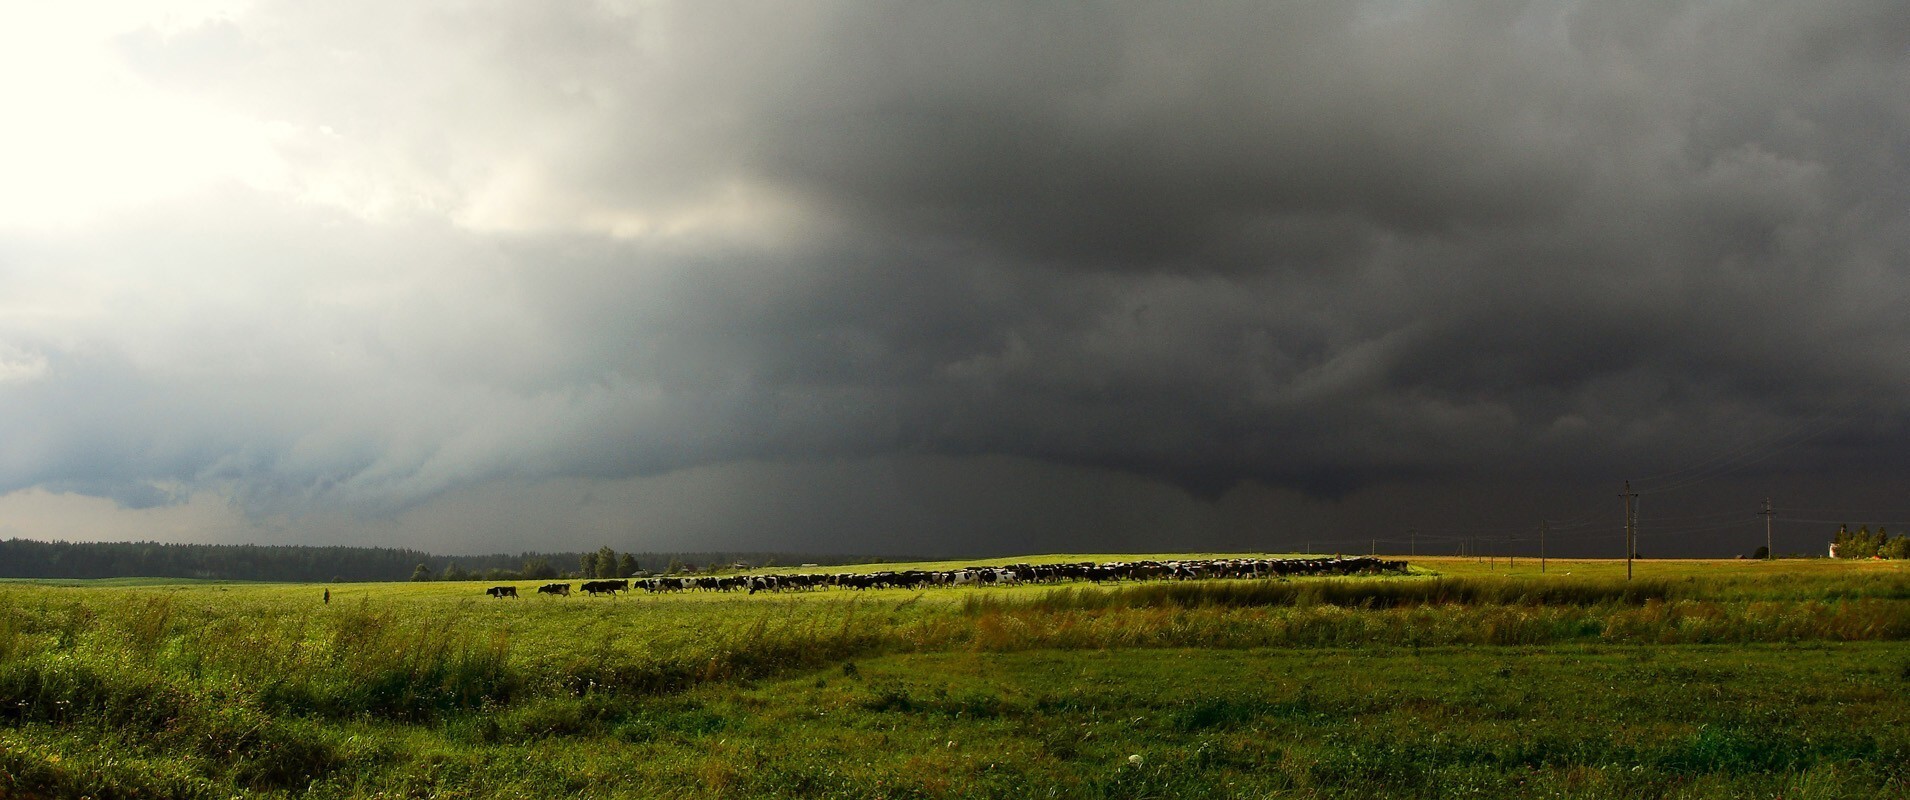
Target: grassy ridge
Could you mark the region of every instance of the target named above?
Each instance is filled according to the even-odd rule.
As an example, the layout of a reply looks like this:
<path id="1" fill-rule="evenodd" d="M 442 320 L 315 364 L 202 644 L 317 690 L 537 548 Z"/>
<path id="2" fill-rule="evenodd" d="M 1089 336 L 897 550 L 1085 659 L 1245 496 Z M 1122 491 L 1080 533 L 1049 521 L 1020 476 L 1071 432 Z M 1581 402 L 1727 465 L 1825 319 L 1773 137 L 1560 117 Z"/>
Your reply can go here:
<path id="1" fill-rule="evenodd" d="M 1751 572 L 1719 577 L 1671 576 L 1628 583 L 1584 574 L 1209 582 L 1133 586 L 809 593 L 768 597 L 712 594 L 502 601 L 474 598 L 479 584 L 396 584 L 341 591 L 321 605 L 318 586 L 79 587 L 0 584 L 0 792 L 106 796 L 229 796 L 232 792 L 358 795 L 367 787 L 400 792 L 423 771 L 435 793 L 484 793 L 534 780 L 573 794 L 619 796 L 588 778 L 617 772 L 602 759 L 665 758 L 632 796 L 679 793 L 884 796 L 846 778 L 905 780 L 911 794 L 954 796 L 1012 792 L 983 778 L 937 787 L 919 763 L 836 771 L 751 718 L 761 713 L 827 740 L 906 726 L 926 732 L 988 723 L 962 735 L 975 746 L 1000 739 L 999 763 L 1022 782 L 1077 796 L 1213 792 L 1225 782 L 1332 797 L 1336 782 L 1377 781 L 1402 793 L 1440 795 L 1448 762 L 1461 763 L 1501 788 L 1511 769 L 1554 771 L 1592 770 L 1608 789 L 1612 763 L 1645 764 L 1679 792 L 1703 785 L 1780 786 L 1841 763 L 1830 788 L 1902 786 L 1899 773 L 1850 768 L 1901 753 L 1906 714 L 1899 687 L 1910 678 L 1910 590 L 1901 571 Z M 1320 726 L 1397 712 L 1369 705 L 1308 706 L 1285 694 L 1255 695 L 1227 682 L 1183 687 L 1175 674 L 1122 678 L 1121 690 L 1093 700 L 1017 695 L 1009 676 L 1001 686 L 943 676 L 947 664 L 1052 663 L 1087 674 L 1119 662 L 1182 663 L 1194 675 L 1239 665 L 1245 652 L 1289 664 L 1369 656 L 1384 674 L 1425 653 L 1464 660 L 1458 647 L 1605 662 L 1592 648 L 1618 647 L 1679 661 L 1692 645 L 1722 660 L 1783 651 L 1796 669 L 1841 652 L 1865 680 L 1821 689 L 1847 709 L 1867 714 L 1886 733 L 1830 748 L 1817 721 L 1775 740 L 1742 723 L 1664 740 L 1650 752 L 1570 736 L 1545 757 L 1496 751 L 1500 728 L 1531 713 L 1580 715 L 1565 699 L 1489 704 L 1485 729 L 1440 712 L 1421 722 L 1459 738 L 1316 742 L 1305 763 L 1259 751 L 1246 767 L 1228 760 L 1252 749 L 1232 733 L 1333 715 Z M 1089 751 L 1030 734 L 1079 715 L 1082 702 L 1111 713 L 1154 708 L 1169 694 L 1186 700 L 1162 741 L 1205 741 L 1189 777 L 1069 779 Z M 1748 712 L 1732 693 L 1663 698 L 1666 724 L 1696 715 Z M 1611 692 L 1604 667 L 1575 670 L 1565 658 L 1544 679 Z M 1720 692 L 1750 673 L 1709 667 L 1671 677 Z M 751 731 L 769 760 L 739 772 L 750 753 L 711 742 Z M 1400 703 L 1464 708 L 1469 701 L 1426 687 Z M 830 711 L 857 722 L 844 729 L 813 715 Z M 726 766 L 690 767 L 721 751 Z M 1346 680 L 1316 669 L 1305 682 Z M 756 710 L 708 712 L 719 701 Z M 1536 698 L 1536 687 L 1498 684 Z M 1365 761 L 1397 764 L 1371 773 Z"/>
<path id="2" fill-rule="evenodd" d="M 1471 577 L 1439 578 L 1418 581 L 1362 580 L 1275 581 L 1214 581 L 1158 582 L 1110 589 L 1067 586 L 1033 598 L 972 594 L 965 598 L 965 609 L 972 613 L 984 609 L 1014 607 L 1052 611 L 1121 608 L 1178 608 L 1302 606 L 1326 605 L 1380 609 L 1444 605 L 1554 605 L 1641 604 L 1650 600 L 1662 601 L 1676 596 L 1672 584 L 1664 580 L 1618 581 L 1607 579 L 1562 579 L 1539 582 Z"/>

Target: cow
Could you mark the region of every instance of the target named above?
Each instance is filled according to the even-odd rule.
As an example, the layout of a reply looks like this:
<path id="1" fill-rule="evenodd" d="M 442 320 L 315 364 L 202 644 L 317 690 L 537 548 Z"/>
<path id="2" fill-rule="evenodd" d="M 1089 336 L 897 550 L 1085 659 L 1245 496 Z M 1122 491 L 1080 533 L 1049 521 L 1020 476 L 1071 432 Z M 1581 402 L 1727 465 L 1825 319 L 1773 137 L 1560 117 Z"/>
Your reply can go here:
<path id="1" fill-rule="evenodd" d="M 1408 563 L 1367 557 L 1276 559 L 1239 558 L 1089 562 L 1038 565 L 1012 564 L 999 566 L 973 565 L 952 570 L 928 571 L 911 569 L 829 574 L 807 573 L 723 577 L 703 576 L 649 577 L 636 580 L 608 579 L 585 581 L 579 589 L 594 596 L 638 589 L 653 593 L 691 590 L 773 592 L 831 587 L 841 589 L 912 589 L 949 586 L 980 587 L 1029 583 L 1158 581 L 1163 580 L 1270 579 L 1315 575 L 1349 575 L 1407 571 Z M 537 588 L 539 594 L 569 595 L 570 583 L 550 584 Z M 488 593 L 495 597 L 517 596 L 511 587 L 496 587 Z"/>
<path id="2" fill-rule="evenodd" d="M 486 589 L 486 594 L 495 598 L 500 598 L 507 597 L 515 598 L 519 597 L 516 586 L 499 586 Z"/>

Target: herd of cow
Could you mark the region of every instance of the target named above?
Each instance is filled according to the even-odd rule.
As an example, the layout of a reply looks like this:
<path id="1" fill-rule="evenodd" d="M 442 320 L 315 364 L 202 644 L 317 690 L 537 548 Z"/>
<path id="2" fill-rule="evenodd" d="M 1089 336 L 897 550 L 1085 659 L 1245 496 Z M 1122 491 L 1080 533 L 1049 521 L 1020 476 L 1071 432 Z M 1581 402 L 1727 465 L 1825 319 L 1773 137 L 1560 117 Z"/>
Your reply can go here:
<path id="1" fill-rule="evenodd" d="M 765 592 L 827 588 L 866 589 L 996 585 L 1085 581 L 1098 582 L 1232 578 L 1270 578 L 1372 574 L 1407 571 L 1407 562 L 1365 557 L 1276 559 L 1240 558 L 1029 565 L 977 566 L 948 570 L 913 570 L 852 573 L 661 577 L 583 581 L 577 589 L 592 596 L 640 589 L 652 593 L 694 590 Z M 535 589 L 539 595 L 570 596 L 571 583 L 549 583 Z M 495 586 L 485 591 L 494 598 L 519 597 L 515 586 Z"/>

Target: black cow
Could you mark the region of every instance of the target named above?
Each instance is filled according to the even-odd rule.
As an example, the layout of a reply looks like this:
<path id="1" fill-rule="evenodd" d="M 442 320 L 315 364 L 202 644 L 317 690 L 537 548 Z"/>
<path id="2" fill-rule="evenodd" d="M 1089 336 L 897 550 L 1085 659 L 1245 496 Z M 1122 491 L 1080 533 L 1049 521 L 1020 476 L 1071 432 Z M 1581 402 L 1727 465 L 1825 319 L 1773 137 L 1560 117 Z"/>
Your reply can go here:
<path id="1" fill-rule="evenodd" d="M 541 594 L 545 594 L 567 596 L 570 594 L 570 583 L 551 583 L 538 587 L 537 592 Z"/>
<path id="2" fill-rule="evenodd" d="M 487 595 L 497 598 L 510 597 L 515 598 L 519 596 L 516 587 L 512 586 L 497 586 L 486 590 Z"/>

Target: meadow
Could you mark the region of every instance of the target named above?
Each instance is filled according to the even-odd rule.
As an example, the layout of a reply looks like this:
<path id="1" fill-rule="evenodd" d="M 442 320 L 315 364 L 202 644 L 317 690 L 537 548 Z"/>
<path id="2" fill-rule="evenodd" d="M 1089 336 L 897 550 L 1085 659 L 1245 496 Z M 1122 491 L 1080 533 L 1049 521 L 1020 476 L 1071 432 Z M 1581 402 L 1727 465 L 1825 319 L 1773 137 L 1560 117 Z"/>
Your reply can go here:
<path id="1" fill-rule="evenodd" d="M 1501 561 L 1419 557 L 1406 577 L 806 592 L 547 597 L 488 599 L 485 583 L 253 584 L 134 581 L 0 582 L 0 797 L 1422 797 L 1881 797 L 1910 793 L 1910 577 L 1897 562 L 1645 560 L 1628 582 L 1623 561 Z M 1059 555 L 1024 560 L 1112 560 L 1129 556 Z"/>

